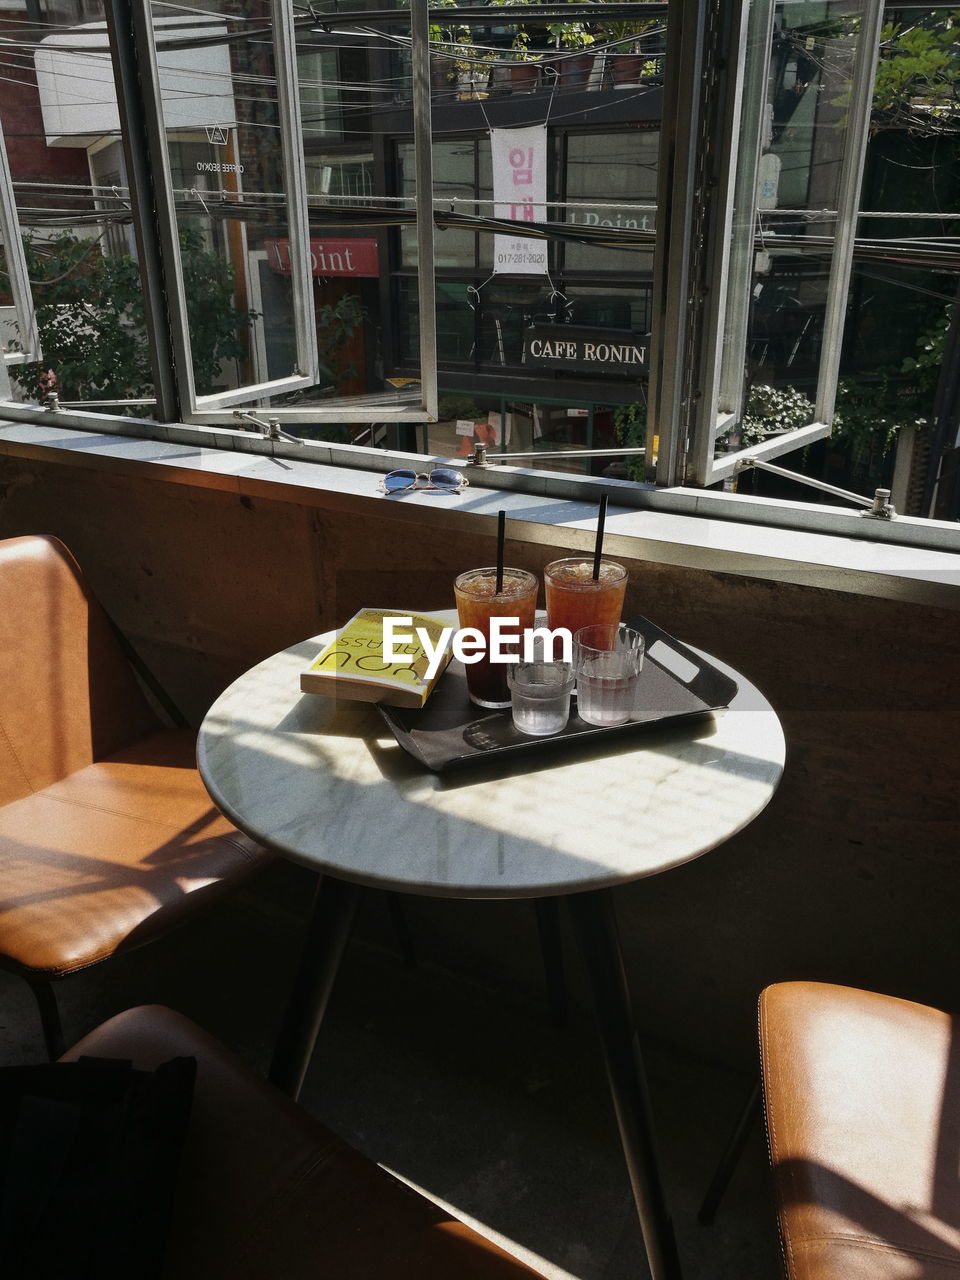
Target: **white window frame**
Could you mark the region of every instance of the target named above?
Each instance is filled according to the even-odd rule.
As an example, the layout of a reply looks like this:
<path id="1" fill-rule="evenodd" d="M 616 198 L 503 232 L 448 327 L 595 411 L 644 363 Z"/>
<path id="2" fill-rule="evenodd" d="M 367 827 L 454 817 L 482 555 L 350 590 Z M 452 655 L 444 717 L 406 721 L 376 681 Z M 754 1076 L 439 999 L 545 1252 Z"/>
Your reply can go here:
<path id="1" fill-rule="evenodd" d="M 3 131 L 0 123 L 0 233 L 2 233 L 9 284 L 17 319 L 21 350 L 14 352 L 3 352 L 3 359 L 5 386 L 1 388 L 7 397 L 10 393 L 6 367 L 42 360 L 42 352 L 33 297 L 17 210 Z"/>

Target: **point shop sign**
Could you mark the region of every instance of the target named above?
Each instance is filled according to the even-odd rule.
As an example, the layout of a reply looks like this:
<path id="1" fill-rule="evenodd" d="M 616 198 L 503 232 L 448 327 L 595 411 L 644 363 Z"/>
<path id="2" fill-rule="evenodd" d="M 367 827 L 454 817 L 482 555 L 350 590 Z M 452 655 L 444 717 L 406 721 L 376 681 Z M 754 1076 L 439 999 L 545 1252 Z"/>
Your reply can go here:
<path id="1" fill-rule="evenodd" d="M 311 272 L 314 276 L 329 277 L 336 276 L 379 277 L 378 243 L 375 239 L 352 238 L 346 239 L 325 239 L 310 239 Z M 291 275 L 289 238 L 277 239 L 265 239 L 264 244 L 268 265 L 277 273 Z"/>

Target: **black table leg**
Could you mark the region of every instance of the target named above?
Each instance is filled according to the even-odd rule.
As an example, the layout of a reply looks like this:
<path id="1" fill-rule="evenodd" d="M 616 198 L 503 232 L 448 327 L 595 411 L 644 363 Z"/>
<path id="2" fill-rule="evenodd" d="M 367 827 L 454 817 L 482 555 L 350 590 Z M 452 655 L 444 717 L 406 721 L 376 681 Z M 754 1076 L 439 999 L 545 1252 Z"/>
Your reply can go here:
<path id="1" fill-rule="evenodd" d="M 361 886 L 323 875 L 319 880 L 299 966 L 277 1039 L 268 1079 L 296 1101 L 299 1096 L 344 949 L 349 938 L 357 906 L 362 891 Z"/>
<path id="2" fill-rule="evenodd" d="M 536 915 L 544 969 L 547 999 L 552 1021 L 556 1027 L 563 1027 L 566 1021 L 566 997 L 560 924 L 559 900 L 551 897 L 535 899 Z"/>
<path id="3" fill-rule="evenodd" d="M 673 1229 L 661 1183 L 647 1082 L 634 1024 L 611 894 L 606 890 L 571 895 L 567 897 L 591 993 L 621 1139 L 638 1212 L 652 1280 L 679 1280 L 681 1273 Z"/>

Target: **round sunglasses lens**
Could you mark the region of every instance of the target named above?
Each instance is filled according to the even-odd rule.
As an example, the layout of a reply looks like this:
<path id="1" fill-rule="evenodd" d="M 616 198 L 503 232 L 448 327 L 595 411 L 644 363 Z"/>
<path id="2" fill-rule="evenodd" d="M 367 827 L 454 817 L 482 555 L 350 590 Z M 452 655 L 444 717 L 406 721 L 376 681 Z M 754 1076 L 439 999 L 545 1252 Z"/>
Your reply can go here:
<path id="1" fill-rule="evenodd" d="M 457 488 L 462 484 L 462 478 L 459 473 L 454 470 L 447 468 L 436 468 L 430 474 L 430 481 L 434 486 Z"/>
<path id="2" fill-rule="evenodd" d="M 414 484 L 416 480 L 416 474 L 410 470 L 399 470 L 388 473 L 383 479 L 383 485 L 387 491 L 394 491 L 407 488 Z"/>

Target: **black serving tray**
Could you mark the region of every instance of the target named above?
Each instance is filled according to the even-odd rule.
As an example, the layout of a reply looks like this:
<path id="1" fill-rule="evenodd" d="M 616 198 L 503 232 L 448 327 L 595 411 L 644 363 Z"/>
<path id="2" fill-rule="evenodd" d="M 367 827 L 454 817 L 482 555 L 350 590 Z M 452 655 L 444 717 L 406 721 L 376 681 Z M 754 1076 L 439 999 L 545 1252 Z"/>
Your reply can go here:
<path id="1" fill-rule="evenodd" d="M 436 772 L 512 754 L 573 745 L 704 714 L 727 706 L 738 691 L 737 683 L 694 650 L 687 647 L 642 616 L 626 620 L 645 636 L 646 654 L 640 677 L 639 703 L 643 708 L 642 716 L 618 726 L 598 727 L 583 722 L 576 713 L 576 698 L 571 702 L 571 716 L 565 728 L 553 736 L 531 737 L 515 730 L 510 709 L 485 711 L 469 702 L 464 665 L 453 658 L 424 707 L 413 709 L 378 705 L 378 710 L 402 748 L 427 769 Z"/>

